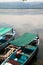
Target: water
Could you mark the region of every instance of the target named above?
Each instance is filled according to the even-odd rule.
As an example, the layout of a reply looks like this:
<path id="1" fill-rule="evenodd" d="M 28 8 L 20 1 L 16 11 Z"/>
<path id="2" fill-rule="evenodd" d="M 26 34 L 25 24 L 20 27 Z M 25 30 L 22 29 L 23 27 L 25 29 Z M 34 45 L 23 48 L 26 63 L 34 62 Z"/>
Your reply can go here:
<path id="1" fill-rule="evenodd" d="M 4 14 L 13 15 L 27 15 L 31 14 L 35 15 L 39 14 L 38 15 L 42 14 L 43 16 L 43 9 L 0 9 L 0 14 Z"/>
<path id="2" fill-rule="evenodd" d="M 33 32 L 31 33 L 35 32 L 33 33 L 38 33 L 40 38 L 40 41 L 38 54 L 36 58 L 32 60 L 34 61 L 30 64 L 33 65 L 43 65 L 43 9 L 0 9 L 0 27 L 3 27 L 1 26 L 5 27 L 9 26 L 7 27 L 12 27 L 16 30 L 17 34 L 16 32 L 17 36 L 17 37 L 21 35 L 26 32 Z"/>

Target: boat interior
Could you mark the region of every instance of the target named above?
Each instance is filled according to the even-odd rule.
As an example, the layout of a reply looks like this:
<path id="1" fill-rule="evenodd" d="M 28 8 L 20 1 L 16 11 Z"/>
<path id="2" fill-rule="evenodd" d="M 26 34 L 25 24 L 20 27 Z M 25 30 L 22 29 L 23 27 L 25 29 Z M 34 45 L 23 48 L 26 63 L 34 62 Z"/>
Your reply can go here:
<path id="1" fill-rule="evenodd" d="M 29 45 L 36 46 L 37 46 L 38 42 L 38 39 L 36 39 L 32 41 Z"/>
<path id="2" fill-rule="evenodd" d="M 12 45 L 8 44 L 7 46 L 0 51 L 0 60 L 5 60 L 9 55 L 15 51 L 18 47 L 16 47 Z"/>
<path id="3" fill-rule="evenodd" d="M 9 41 L 8 40 L 13 36 L 11 35 L 5 35 L 5 40 Z"/>
<path id="4" fill-rule="evenodd" d="M 30 45 L 27 47 L 22 47 L 18 50 L 17 51 L 17 52 L 12 54 L 8 60 L 6 62 L 11 64 L 14 65 L 21 65 L 25 63 L 33 54 L 36 49 L 36 47 Z"/>
<path id="5" fill-rule="evenodd" d="M 7 42 L 8 40 L 12 38 L 12 35 L 7 35 L 0 37 L 0 45 L 3 43 Z"/>

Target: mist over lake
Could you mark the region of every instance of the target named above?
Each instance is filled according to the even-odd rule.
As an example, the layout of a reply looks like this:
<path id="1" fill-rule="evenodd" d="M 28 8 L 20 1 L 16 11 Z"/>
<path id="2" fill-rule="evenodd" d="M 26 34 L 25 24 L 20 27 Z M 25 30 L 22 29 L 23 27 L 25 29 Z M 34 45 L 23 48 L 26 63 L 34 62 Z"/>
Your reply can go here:
<path id="1" fill-rule="evenodd" d="M 33 61 L 32 65 L 39 65 L 37 64 L 42 65 L 43 65 L 43 9 L 0 9 L 0 27 L 13 27 L 16 32 L 17 36 L 17 37 L 27 32 L 36 33 L 38 33 L 40 38 L 40 40 L 39 51 L 36 59 L 34 60 L 36 61 Z"/>

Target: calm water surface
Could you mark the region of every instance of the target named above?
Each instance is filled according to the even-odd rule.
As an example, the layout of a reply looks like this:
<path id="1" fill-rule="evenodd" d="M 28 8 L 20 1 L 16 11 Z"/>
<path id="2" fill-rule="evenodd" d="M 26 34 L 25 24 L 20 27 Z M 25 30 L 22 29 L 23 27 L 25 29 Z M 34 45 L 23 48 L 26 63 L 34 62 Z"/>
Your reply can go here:
<path id="1" fill-rule="evenodd" d="M 20 15 L 24 15 L 29 14 L 27 15 L 32 14 L 43 14 L 43 9 L 0 9 L 0 14 L 7 14 L 18 15 L 16 14 Z"/>
<path id="2" fill-rule="evenodd" d="M 43 9 L 0 9 L 0 14 L 4 15 L 8 14 L 6 15 L 32 15 L 30 14 L 35 15 L 41 15 L 39 14 L 43 15 Z M 41 29 L 37 29 L 35 30 L 34 28 L 34 32 L 38 31 L 37 32 L 39 33 L 40 39 L 39 50 L 36 58 L 32 60 L 34 61 L 30 64 L 33 65 L 43 65 L 43 26 L 41 31 Z M 42 22 L 43 22 L 43 21 L 42 20 Z M 32 31 L 31 30 L 31 32 L 32 32 Z"/>

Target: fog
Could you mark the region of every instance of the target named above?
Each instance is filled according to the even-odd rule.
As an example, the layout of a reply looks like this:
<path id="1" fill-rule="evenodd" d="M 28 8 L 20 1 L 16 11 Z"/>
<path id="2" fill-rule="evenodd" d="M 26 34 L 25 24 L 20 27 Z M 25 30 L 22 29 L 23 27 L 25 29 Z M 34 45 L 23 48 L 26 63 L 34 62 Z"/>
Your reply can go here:
<path id="1" fill-rule="evenodd" d="M 43 12 L 42 13 L 42 14 L 36 14 L 34 13 L 38 12 L 39 10 L 34 11 L 36 10 L 32 10 L 35 12 L 31 14 L 28 13 L 29 11 L 30 10 L 24 10 L 25 9 L 21 10 L 23 9 L 19 10 L 19 13 L 18 10 L 12 10 L 8 9 L 10 10 L 0 10 L 0 12 L 2 12 L 0 15 L 0 27 L 13 27 L 18 35 L 20 35 L 26 32 L 38 33 L 42 35 L 43 35 L 43 17 Z M 13 12 L 9 14 L 8 12 Z M 42 9 L 40 11 L 41 11 L 43 11 Z M 26 12 L 26 11 L 27 11 L 27 15 Z M 25 12 L 24 14 L 22 13 Z M 16 11 L 16 12 L 15 13 L 15 11 Z M 32 12 L 30 12 L 30 13 L 31 13 Z M 20 14 L 21 13 L 23 14 Z"/>

